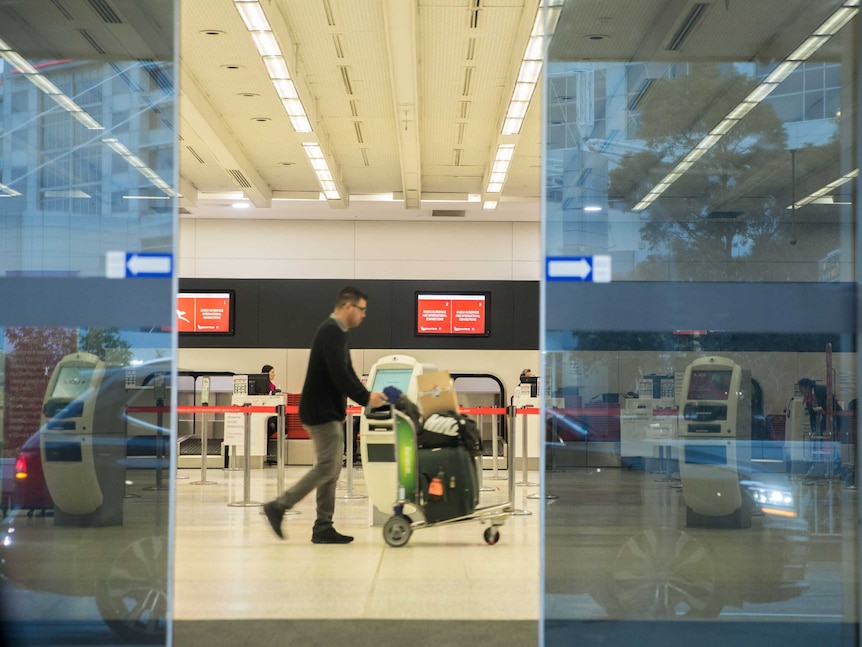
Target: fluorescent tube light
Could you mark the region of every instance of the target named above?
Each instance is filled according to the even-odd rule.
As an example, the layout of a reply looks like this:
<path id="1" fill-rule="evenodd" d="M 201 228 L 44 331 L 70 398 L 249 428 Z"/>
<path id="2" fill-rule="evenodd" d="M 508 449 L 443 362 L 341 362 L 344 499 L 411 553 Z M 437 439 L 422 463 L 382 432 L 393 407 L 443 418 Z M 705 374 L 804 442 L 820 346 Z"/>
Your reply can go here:
<path id="1" fill-rule="evenodd" d="M 269 56 L 280 56 L 281 52 L 274 35 L 271 31 L 252 31 L 251 34 L 255 45 L 260 55 L 264 57 Z"/>
<path id="2" fill-rule="evenodd" d="M 534 61 L 524 60 L 521 64 L 516 82 L 533 83 L 531 84 L 536 84 L 541 71 L 542 65 L 542 61 Z"/>
<path id="3" fill-rule="evenodd" d="M 786 60 L 780 64 L 764 79 L 763 83 L 774 84 L 778 84 L 785 80 L 801 63 L 799 60 Z"/>
<path id="4" fill-rule="evenodd" d="M 282 56 L 264 56 L 262 58 L 268 73 L 271 79 L 290 79 L 291 77 L 286 64 Z"/>
<path id="5" fill-rule="evenodd" d="M 298 96 L 295 85 L 291 79 L 273 79 L 272 82 L 280 99 L 298 99 Z"/>
<path id="6" fill-rule="evenodd" d="M 806 60 L 830 38 L 830 36 L 824 35 L 813 35 L 808 38 L 795 50 L 787 57 L 787 60 L 792 61 L 802 61 Z"/>
<path id="7" fill-rule="evenodd" d="M 849 7 L 841 7 L 832 14 L 814 33 L 814 35 L 826 35 L 831 36 L 838 32 L 845 25 L 858 13 L 858 9 Z"/>
<path id="8" fill-rule="evenodd" d="M 271 31 L 271 28 L 265 15 L 259 3 L 255 1 L 250 2 L 242 0 L 235 0 L 235 5 L 244 23 L 249 31 Z"/>

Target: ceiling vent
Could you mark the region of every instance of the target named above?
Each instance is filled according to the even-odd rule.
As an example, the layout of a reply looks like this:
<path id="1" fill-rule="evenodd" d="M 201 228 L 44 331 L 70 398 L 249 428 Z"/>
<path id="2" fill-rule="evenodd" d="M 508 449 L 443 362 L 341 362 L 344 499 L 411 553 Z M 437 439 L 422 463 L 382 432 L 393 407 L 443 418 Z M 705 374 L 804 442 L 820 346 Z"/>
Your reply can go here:
<path id="1" fill-rule="evenodd" d="M 238 185 L 244 188 L 251 188 L 251 183 L 241 171 L 237 169 L 225 169 L 228 173 L 234 180 Z"/>
<path id="2" fill-rule="evenodd" d="M 696 3 L 692 8 L 687 17 L 668 45 L 666 50 L 674 51 L 678 51 L 702 17 L 708 5 L 705 3 Z"/>
<path id="3" fill-rule="evenodd" d="M 105 23 L 116 24 L 123 24 L 122 20 L 108 3 L 104 0 L 89 0 L 89 3 L 93 9 L 102 19 Z"/>
<path id="4" fill-rule="evenodd" d="M 463 210 L 432 210 L 432 217 L 452 218 L 455 217 L 465 217 L 467 211 Z"/>

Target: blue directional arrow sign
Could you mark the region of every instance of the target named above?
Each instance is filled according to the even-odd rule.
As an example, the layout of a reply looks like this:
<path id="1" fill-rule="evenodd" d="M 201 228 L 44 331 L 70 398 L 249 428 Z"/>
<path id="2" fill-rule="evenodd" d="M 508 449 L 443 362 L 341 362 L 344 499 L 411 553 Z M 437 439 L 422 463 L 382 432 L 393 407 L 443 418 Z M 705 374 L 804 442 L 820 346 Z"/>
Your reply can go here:
<path id="1" fill-rule="evenodd" d="M 551 281 L 571 281 L 605 283 L 611 281 L 611 257 L 607 255 L 596 255 L 594 256 L 581 256 L 547 257 L 546 262 L 546 280 Z"/>
<path id="2" fill-rule="evenodd" d="M 126 277 L 143 278 L 160 278 L 172 276 L 173 263 L 172 254 L 168 253 L 148 253 L 132 252 L 126 254 Z"/>

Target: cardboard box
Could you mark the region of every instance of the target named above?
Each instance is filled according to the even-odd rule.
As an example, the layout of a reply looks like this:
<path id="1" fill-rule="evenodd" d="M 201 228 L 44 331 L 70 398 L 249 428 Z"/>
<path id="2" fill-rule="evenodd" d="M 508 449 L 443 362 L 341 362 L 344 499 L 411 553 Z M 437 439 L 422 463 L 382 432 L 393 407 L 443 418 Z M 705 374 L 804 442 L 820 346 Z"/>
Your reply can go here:
<path id="1" fill-rule="evenodd" d="M 424 417 L 442 411 L 458 411 L 459 407 L 453 380 L 447 370 L 417 375 L 417 383 L 419 399 L 418 405 Z"/>

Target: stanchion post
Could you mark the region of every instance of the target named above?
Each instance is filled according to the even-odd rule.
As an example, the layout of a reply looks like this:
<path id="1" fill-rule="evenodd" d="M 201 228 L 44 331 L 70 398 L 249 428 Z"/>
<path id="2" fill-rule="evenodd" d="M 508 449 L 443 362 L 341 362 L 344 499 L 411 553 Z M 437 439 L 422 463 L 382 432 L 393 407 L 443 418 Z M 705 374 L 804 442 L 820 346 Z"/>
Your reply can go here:
<path id="1" fill-rule="evenodd" d="M 201 480 L 191 483 L 197 485 L 210 485 L 216 483 L 207 479 L 208 447 L 208 437 L 206 423 L 206 414 L 202 412 L 201 417 L 202 426 L 201 431 Z"/>
<path id="2" fill-rule="evenodd" d="M 251 426 L 251 412 L 244 412 L 244 459 L 243 500 L 241 501 L 228 503 L 228 506 L 237 507 L 262 506 L 262 502 L 255 502 L 250 500 L 250 482 L 251 476 L 250 471 L 251 467 L 250 463 L 251 451 L 251 434 L 250 430 Z"/>
<path id="3" fill-rule="evenodd" d="M 513 508 L 512 513 L 513 516 L 525 516 L 533 514 L 529 510 L 515 508 L 514 503 L 515 490 L 514 475 L 515 467 L 514 463 L 515 459 L 515 453 L 513 449 L 515 445 L 516 408 L 512 404 L 508 408 L 510 422 L 509 429 L 509 436 L 507 446 L 508 451 L 507 456 L 509 497 L 509 501 Z"/>
<path id="4" fill-rule="evenodd" d="M 353 463 L 354 459 L 353 442 L 353 414 L 349 413 L 347 417 L 347 424 L 345 437 L 346 455 L 347 484 L 345 493 L 338 495 L 338 498 L 345 499 L 364 499 L 368 496 L 353 492 Z"/>
<path id="5" fill-rule="evenodd" d="M 522 446 L 522 481 L 517 483 L 516 485 L 527 486 L 535 486 L 539 484 L 528 481 L 528 443 L 527 414 L 522 411 L 521 418 Z"/>
<path id="6" fill-rule="evenodd" d="M 492 418 L 493 423 L 492 444 L 492 475 L 488 478 L 491 480 L 507 480 L 509 477 L 503 477 L 499 475 L 498 464 L 499 460 L 498 439 L 498 435 L 497 431 L 499 426 L 499 420 L 496 413 Z"/>
<path id="7" fill-rule="evenodd" d="M 484 467 L 483 458 L 480 454 L 477 461 L 478 465 L 479 489 L 481 491 L 494 491 L 493 487 L 483 485 L 484 477 Z M 483 414 L 477 414 L 477 422 L 480 438 L 482 438 L 483 424 Z M 496 438 L 492 439 L 492 444 L 496 445 Z"/>
<path id="8" fill-rule="evenodd" d="M 285 490 L 284 460 L 285 432 L 285 405 L 281 404 L 276 406 L 277 416 L 277 430 L 276 449 L 277 455 L 276 459 L 277 479 L 277 496 L 280 496 Z"/>

